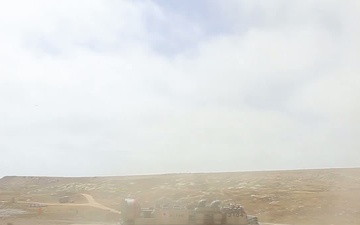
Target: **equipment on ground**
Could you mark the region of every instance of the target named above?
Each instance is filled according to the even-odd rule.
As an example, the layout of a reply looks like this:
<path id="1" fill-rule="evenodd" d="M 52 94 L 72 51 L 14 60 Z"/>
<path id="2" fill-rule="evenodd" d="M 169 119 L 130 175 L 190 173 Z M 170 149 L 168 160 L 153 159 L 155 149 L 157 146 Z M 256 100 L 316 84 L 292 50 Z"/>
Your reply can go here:
<path id="1" fill-rule="evenodd" d="M 152 208 L 141 208 L 140 204 L 134 199 L 123 199 L 121 212 L 122 218 L 121 224 L 124 225 L 259 225 L 257 217 L 247 215 L 243 207 L 239 205 L 230 205 L 222 206 L 220 200 L 216 200 L 207 205 L 206 200 L 201 200 L 198 204 L 196 208 L 190 208 L 178 206 L 161 205 L 157 204 Z"/>

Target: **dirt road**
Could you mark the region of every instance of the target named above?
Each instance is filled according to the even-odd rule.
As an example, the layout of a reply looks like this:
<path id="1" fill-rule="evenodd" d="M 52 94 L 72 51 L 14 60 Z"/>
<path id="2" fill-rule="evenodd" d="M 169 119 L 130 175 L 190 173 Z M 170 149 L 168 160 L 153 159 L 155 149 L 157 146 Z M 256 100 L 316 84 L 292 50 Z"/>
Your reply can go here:
<path id="1" fill-rule="evenodd" d="M 121 214 L 118 210 L 111 208 L 105 206 L 95 201 L 95 200 L 92 195 L 86 194 L 82 194 L 87 200 L 88 201 L 87 205 L 93 207 L 105 210 L 107 210 L 114 213 Z"/>
<path id="2" fill-rule="evenodd" d="M 106 210 L 114 213 L 121 214 L 121 212 L 115 209 L 111 208 L 110 208 L 99 203 L 90 195 L 88 194 L 84 194 L 84 193 L 80 195 L 82 195 L 86 198 L 87 202 L 88 203 L 80 203 L 82 204 L 76 203 L 54 203 L 36 202 L 18 201 L 18 203 L 25 204 L 36 204 L 50 206 L 88 206 L 101 209 L 104 210 Z"/>

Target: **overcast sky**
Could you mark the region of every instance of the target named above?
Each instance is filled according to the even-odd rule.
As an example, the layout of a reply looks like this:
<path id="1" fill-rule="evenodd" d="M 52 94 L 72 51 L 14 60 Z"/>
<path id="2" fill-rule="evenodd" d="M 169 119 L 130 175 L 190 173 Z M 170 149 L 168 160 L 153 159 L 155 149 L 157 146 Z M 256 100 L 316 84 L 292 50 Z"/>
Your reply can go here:
<path id="1" fill-rule="evenodd" d="M 360 166 L 360 2 L 355 0 L 336 1 L 326 0 L 311 1 L 287 0 L 234 0 L 220 1 L 118 0 L 14 0 L 0 2 L 0 176 L 14 175 L 86 176 L 186 172 L 261 170 Z"/>

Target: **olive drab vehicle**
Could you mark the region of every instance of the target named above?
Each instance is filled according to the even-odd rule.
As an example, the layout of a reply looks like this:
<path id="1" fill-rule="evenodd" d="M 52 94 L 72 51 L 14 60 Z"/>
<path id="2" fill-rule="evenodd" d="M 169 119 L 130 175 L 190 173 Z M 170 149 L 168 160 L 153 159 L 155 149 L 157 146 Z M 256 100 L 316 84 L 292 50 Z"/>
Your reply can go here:
<path id="1" fill-rule="evenodd" d="M 141 208 L 138 202 L 134 199 L 123 199 L 121 212 L 122 218 L 121 224 L 124 225 L 259 225 L 257 217 L 247 215 L 243 208 L 238 205 L 233 205 L 221 206 L 221 201 L 216 200 L 207 205 L 205 200 L 201 200 L 198 204 L 196 208 L 192 209 L 177 206 L 161 205 L 157 204 L 152 208 Z"/>

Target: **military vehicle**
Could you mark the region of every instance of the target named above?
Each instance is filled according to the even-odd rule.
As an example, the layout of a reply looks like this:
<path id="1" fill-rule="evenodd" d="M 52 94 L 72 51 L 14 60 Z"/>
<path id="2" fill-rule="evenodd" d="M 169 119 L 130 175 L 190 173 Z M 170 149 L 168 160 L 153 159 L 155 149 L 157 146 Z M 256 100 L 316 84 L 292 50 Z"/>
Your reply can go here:
<path id="1" fill-rule="evenodd" d="M 207 200 L 201 200 L 194 209 L 184 206 L 172 206 L 168 204 L 163 205 L 157 204 L 151 208 L 141 208 L 140 204 L 134 199 L 124 199 L 122 203 L 121 210 L 122 219 L 120 223 L 123 225 L 259 225 L 257 217 L 247 215 L 243 207 L 239 205 L 221 205 L 221 201 L 216 200 L 207 205 Z"/>

